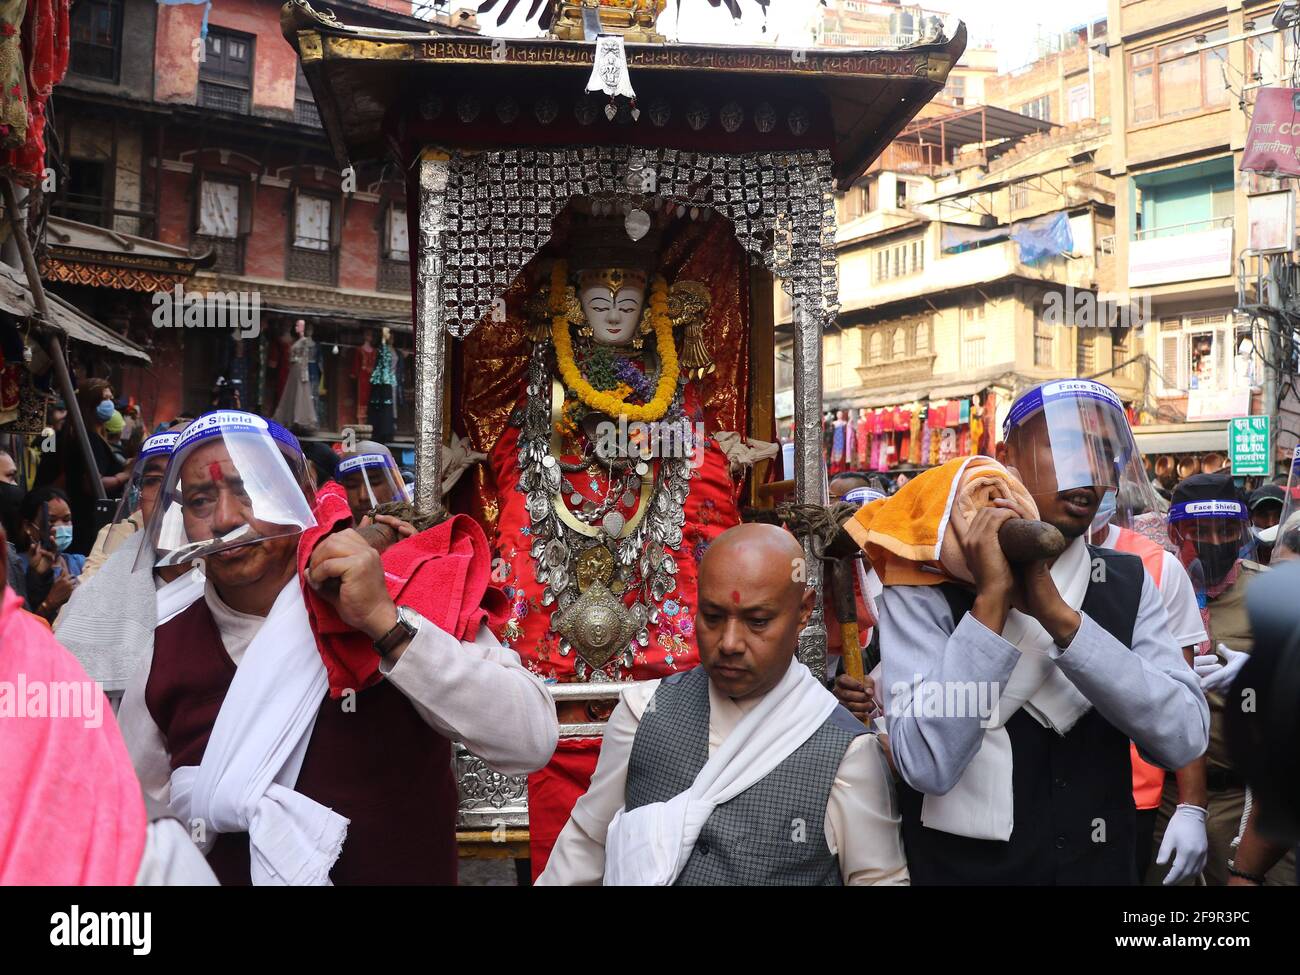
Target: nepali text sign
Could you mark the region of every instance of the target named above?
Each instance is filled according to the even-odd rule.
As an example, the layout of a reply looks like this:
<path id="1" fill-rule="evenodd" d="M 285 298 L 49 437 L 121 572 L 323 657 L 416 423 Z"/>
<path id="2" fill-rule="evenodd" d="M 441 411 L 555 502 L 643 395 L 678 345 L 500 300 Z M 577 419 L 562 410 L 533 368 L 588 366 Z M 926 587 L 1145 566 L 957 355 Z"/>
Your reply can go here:
<path id="1" fill-rule="evenodd" d="M 1232 476 L 1269 475 L 1272 467 L 1269 447 L 1270 439 L 1270 416 L 1240 416 L 1229 420 L 1228 435 Z"/>
<path id="2" fill-rule="evenodd" d="M 1300 90 L 1289 88 L 1262 88 L 1258 91 L 1240 167 L 1241 171 L 1300 177 Z"/>

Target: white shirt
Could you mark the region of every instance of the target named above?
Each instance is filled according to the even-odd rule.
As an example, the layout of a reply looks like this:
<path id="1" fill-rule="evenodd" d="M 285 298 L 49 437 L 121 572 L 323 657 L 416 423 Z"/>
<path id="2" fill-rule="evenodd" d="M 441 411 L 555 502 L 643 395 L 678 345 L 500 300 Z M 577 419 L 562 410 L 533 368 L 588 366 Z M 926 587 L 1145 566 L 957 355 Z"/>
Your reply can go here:
<path id="1" fill-rule="evenodd" d="M 857 736 L 846 750 L 829 795 L 824 825 L 826 842 L 831 852 L 838 855 L 843 881 L 848 885 L 904 885 L 910 882 L 901 840 L 901 822 L 893 789 L 892 776 L 875 735 Z M 629 686 L 606 725 L 598 763 L 588 791 L 579 799 L 536 884 L 541 886 L 600 885 L 604 875 L 606 833 L 615 813 L 624 806 L 628 761 L 642 714 L 658 686 L 658 680 Z M 717 749 L 756 701 L 737 701 L 718 693 L 710 682 L 709 755 Z"/>
<path id="2" fill-rule="evenodd" d="M 1163 549 L 1163 558 L 1159 588 L 1169 622 L 1170 633 L 1179 648 L 1198 645 L 1208 639 L 1193 586 L 1185 568 L 1177 557 Z M 1101 547 L 1115 549 L 1120 535 L 1119 526 L 1109 525 L 1105 539 L 1099 543 Z"/>
<path id="3" fill-rule="evenodd" d="M 522 775 L 542 767 L 550 759 L 558 739 L 558 722 L 553 701 L 543 682 L 523 667 L 516 652 L 501 646 L 485 626 L 472 642 L 458 640 L 425 619 L 392 669 L 384 668 L 386 678 L 409 699 L 426 724 L 452 740 L 461 742 L 497 772 Z M 144 791 L 159 802 L 168 802 L 171 767 L 166 744 L 146 704 L 145 693 L 152 662 L 152 650 L 141 661 L 124 694 L 118 721 Z M 266 618 L 237 612 L 222 602 L 209 580 L 204 596 L 232 662 L 237 666 Z"/>

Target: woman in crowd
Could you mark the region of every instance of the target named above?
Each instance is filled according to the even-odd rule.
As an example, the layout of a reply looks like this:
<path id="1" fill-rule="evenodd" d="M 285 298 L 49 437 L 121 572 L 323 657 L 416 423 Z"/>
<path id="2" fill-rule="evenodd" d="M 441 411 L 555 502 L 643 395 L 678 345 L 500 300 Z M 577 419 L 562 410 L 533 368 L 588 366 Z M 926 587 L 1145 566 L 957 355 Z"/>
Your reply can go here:
<path id="1" fill-rule="evenodd" d="M 74 535 L 72 510 L 68 495 L 58 488 L 45 486 L 29 493 L 24 499 L 20 510 L 23 538 L 19 546 L 21 566 L 24 572 L 27 592 L 27 609 L 51 622 L 60 608 L 69 599 L 84 566 L 85 557 L 68 551 Z"/>

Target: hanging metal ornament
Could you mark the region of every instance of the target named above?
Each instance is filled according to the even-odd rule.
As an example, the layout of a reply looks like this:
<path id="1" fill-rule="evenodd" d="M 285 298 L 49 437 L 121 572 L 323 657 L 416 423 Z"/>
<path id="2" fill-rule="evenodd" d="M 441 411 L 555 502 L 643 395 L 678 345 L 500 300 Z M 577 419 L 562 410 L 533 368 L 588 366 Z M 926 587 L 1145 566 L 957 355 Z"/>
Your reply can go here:
<path id="1" fill-rule="evenodd" d="M 477 118 L 481 110 L 481 102 L 477 96 L 467 94 L 462 96 L 457 102 L 457 116 L 462 123 L 471 123 Z"/>
<path id="2" fill-rule="evenodd" d="M 699 100 L 694 100 L 688 107 L 686 116 L 688 124 L 692 130 L 699 131 L 709 124 L 711 115 L 707 106 Z"/>
<path id="3" fill-rule="evenodd" d="M 788 126 L 791 133 L 796 136 L 802 136 L 807 132 L 810 126 L 809 116 L 807 110 L 802 106 L 797 106 L 788 113 L 787 122 Z"/>
<path id="4" fill-rule="evenodd" d="M 497 102 L 495 107 L 496 115 L 501 123 L 508 125 L 514 122 L 518 117 L 520 111 L 518 102 L 512 97 L 507 97 Z"/>
<path id="5" fill-rule="evenodd" d="M 538 100 L 534 106 L 534 116 L 541 125 L 549 125 L 558 117 L 559 109 L 558 103 L 554 98 L 547 96 Z"/>
<path id="6" fill-rule="evenodd" d="M 777 120 L 776 112 L 770 103 L 762 102 L 755 108 L 754 121 L 756 129 L 762 134 L 769 134 L 774 130 Z"/>
<path id="7" fill-rule="evenodd" d="M 584 95 L 579 98 L 574 109 L 576 119 L 582 126 L 587 126 L 593 123 L 596 119 L 598 110 L 597 109 L 595 100 L 590 96 Z"/>
<path id="8" fill-rule="evenodd" d="M 651 123 L 658 128 L 665 127 L 671 116 L 671 105 L 664 97 L 657 97 L 651 101 L 647 108 Z"/>
<path id="9" fill-rule="evenodd" d="M 720 122 L 724 130 L 728 133 L 734 133 L 741 127 L 744 117 L 744 111 L 739 103 L 732 101 L 724 105 L 720 112 Z"/>
<path id="10" fill-rule="evenodd" d="M 438 95 L 429 95 L 420 101 L 419 111 L 422 118 L 426 120 L 433 120 L 439 117 L 443 110 L 444 102 L 442 97 Z"/>
<path id="11" fill-rule="evenodd" d="M 647 212 L 639 208 L 633 208 L 627 215 L 624 222 L 625 229 L 630 239 L 634 241 L 639 241 L 648 233 L 652 225 L 651 217 Z"/>

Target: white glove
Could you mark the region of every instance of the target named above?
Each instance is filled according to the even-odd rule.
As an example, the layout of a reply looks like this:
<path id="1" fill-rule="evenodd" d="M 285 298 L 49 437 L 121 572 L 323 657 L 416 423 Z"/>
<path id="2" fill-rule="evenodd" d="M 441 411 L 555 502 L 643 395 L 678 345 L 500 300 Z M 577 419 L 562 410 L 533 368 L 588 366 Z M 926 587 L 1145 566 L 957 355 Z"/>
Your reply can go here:
<path id="1" fill-rule="evenodd" d="M 1218 649 L 1225 661 L 1222 665 L 1218 665 L 1215 655 L 1199 655 L 1194 658 L 1195 670 L 1199 677 L 1203 691 L 1226 691 L 1230 686 L 1250 655 L 1243 651 L 1235 651 L 1219 642 Z"/>
<path id="2" fill-rule="evenodd" d="M 1174 854 L 1174 861 L 1163 881 L 1163 885 L 1172 885 L 1201 873 L 1207 859 L 1208 847 L 1205 823 L 1206 819 L 1206 809 L 1190 804 L 1179 804 L 1166 828 L 1156 860 L 1157 864 L 1164 865 Z"/>

